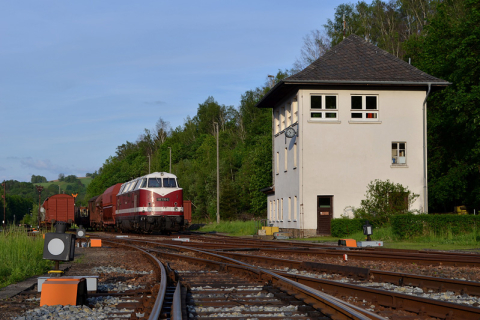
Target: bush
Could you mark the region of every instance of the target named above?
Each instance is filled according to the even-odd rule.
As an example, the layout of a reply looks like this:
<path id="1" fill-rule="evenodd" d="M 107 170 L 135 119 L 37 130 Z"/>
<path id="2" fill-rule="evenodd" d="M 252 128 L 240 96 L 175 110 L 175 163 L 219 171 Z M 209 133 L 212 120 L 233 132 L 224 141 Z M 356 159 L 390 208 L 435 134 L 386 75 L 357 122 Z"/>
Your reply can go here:
<path id="1" fill-rule="evenodd" d="M 393 233 L 400 238 L 404 239 L 422 236 L 432 234 L 440 236 L 445 236 L 449 234 L 458 235 L 468 233 L 477 233 L 477 223 L 480 227 L 480 216 L 468 215 L 432 215 L 422 214 L 420 215 L 406 214 L 392 217 L 391 221 Z"/>
<path id="2" fill-rule="evenodd" d="M 394 183 L 389 180 L 383 181 L 376 179 L 368 184 L 367 191 L 365 195 L 366 199 L 361 201 L 361 207 L 354 209 L 355 218 L 362 218 L 371 221 L 375 221 L 377 226 L 382 226 L 390 222 L 391 217 L 400 214 L 413 213 L 413 211 L 409 211 L 408 209 L 413 203 L 419 195 L 412 192 L 402 185 L 397 183 Z"/>
<path id="3" fill-rule="evenodd" d="M 358 232 L 363 232 L 362 226 L 365 224 L 367 219 L 355 218 L 353 219 L 342 218 L 338 219 L 331 219 L 331 237 L 343 237 L 351 235 Z M 369 221 L 372 227 L 376 224 Z"/>

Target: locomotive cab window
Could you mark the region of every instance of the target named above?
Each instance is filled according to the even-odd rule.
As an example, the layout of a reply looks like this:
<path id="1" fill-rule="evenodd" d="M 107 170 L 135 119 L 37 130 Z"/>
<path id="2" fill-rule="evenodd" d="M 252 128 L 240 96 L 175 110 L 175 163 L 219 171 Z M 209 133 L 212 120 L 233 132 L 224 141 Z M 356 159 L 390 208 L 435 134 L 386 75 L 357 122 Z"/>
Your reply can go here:
<path id="1" fill-rule="evenodd" d="M 135 187 L 134 190 L 137 190 L 141 188 L 143 184 L 143 182 L 147 179 L 145 178 L 143 179 L 139 179 L 138 182 L 137 182 Z"/>
<path id="2" fill-rule="evenodd" d="M 162 183 L 160 178 L 149 178 L 148 181 L 148 187 L 151 188 L 157 188 L 162 187 Z"/>
<path id="3" fill-rule="evenodd" d="M 176 187 L 176 183 L 175 178 L 163 178 L 163 183 L 165 188 L 174 188 Z"/>
<path id="4" fill-rule="evenodd" d="M 147 178 L 144 178 L 142 181 L 142 183 L 140 187 L 141 188 L 146 188 L 147 184 Z"/>

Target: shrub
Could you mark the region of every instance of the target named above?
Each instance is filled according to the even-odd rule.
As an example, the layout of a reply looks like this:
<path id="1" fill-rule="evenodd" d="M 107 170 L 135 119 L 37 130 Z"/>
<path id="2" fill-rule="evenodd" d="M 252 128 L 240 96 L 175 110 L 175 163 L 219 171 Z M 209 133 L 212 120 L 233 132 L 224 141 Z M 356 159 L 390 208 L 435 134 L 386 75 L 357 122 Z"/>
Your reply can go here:
<path id="1" fill-rule="evenodd" d="M 376 179 L 368 184 L 367 191 L 365 195 L 366 199 L 362 200 L 360 208 L 354 209 L 355 218 L 361 218 L 373 221 L 379 226 L 389 223 L 392 216 L 400 214 L 413 213 L 413 211 L 409 211 L 408 209 L 413 203 L 419 195 L 412 192 L 402 185 L 397 183 L 394 183 L 389 180 L 383 181 Z"/>
<path id="2" fill-rule="evenodd" d="M 480 216 L 468 215 L 432 215 L 422 214 L 420 215 L 406 214 L 393 217 L 391 221 L 393 233 L 403 239 L 432 234 L 440 236 L 445 236 L 449 234 L 458 235 L 468 233 L 477 232 L 477 223 L 480 227 Z"/>
<path id="3" fill-rule="evenodd" d="M 336 237 L 344 237 L 358 232 L 363 230 L 362 226 L 366 223 L 366 219 L 354 218 L 355 219 L 342 218 L 338 219 L 331 219 L 331 236 Z M 369 221 L 372 226 L 375 225 L 370 221 Z"/>

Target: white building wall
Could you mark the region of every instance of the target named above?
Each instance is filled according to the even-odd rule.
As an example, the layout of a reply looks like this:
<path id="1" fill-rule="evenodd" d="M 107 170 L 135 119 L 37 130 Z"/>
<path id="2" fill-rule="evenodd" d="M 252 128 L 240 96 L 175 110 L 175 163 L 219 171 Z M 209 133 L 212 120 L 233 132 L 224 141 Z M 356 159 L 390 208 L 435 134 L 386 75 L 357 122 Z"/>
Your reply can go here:
<path id="1" fill-rule="evenodd" d="M 285 132 L 286 127 L 293 127 L 297 132 L 298 128 L 298 122 L 296 118 L 299 112 L 295 112 L 297 104 L 296 95 L 288 98 L 278 105 L 274 110 L 274 118 L 279 117 L 280 128 L 279 132 L 274 129 L 274 146 L 273 150 L 274 154 L 274 164 L 273 168 L 275 177 L 275 194 L 267 197 L 268 204 L 275 202 L 275 214 L 271 223 L 282 228 L 291 228 L 300 229 L 299 221 L 300 201 L 298 201 L 299 193 L 299 174 L 298 141 L 298 137 L 290 138 L 285 138 Z M 293 166 L 295 158 L 294 151 L 297 150 L 296 159 L 297 166 Z M 294 146 L 297 142 L 297 147 Z M 297 201 L 294 200 L 297 196 Z M 282 126 L 282 119 L 284 123 Z M 275 118 L 274 122 L 277 123 Z"/>
<path id="2" fill-rule="evenodd" d="M 279 171 L 275 176 L 275 196 L 268 196 L 269 206 L 271 198 L 277 200 L 284 199 L 284 220 L 277 219 L 273 224 L 283 228 L 317 229 L 317 196 L 322 195 L 333 196 L 333 218 L 339 218 L 351 206 L 358 207 L 365 194 L 368 183 L 376 179 L 384 180 L 388 179 L 396 183 L 400 183 L 419 195 L 412 209 L 423 210 L 424 197 L 423 174 L 423 117 L 422 110 L 425 91 L 406 91 L 384 90 L 375 91 L 355 90 L 300 90 L 296 96 L 298 100 L 298 126 L 293 126 L 298 132 L 298 136 L 285 142 L 284 130 L 280 130 L 274 137 L 274 161 L 278 151 Z M 378 107 L 378 119 L 370 119 L 362 122 L 354 121 L 351 117 L 351 95 L 366 95 L 377 95 Z M 337 95 L 337 119 L 331 120 L 311 119 L 310 98 L 312 94 Z M 392 142 L 406 142 L 406 166 L 392 166 L 391 146 Z M 294 196 L 298 196 L 297 207 L 298 216 L 303 210 L 304 218 L 295 217 L 295 221 L 288 221 L 288 212 L 285 208 L 290 196 L 293 207 Z M 296 141 L 298 152 L 298 167 L 293 170 L 293 145 Z M 274 115 L 290 104 L 293 96 L 275 107 Z M 287 171 L 284 170 L 284 150 L 287 146 L 289 159 Z M 275 171 L 277 163 L 273 163 Z"/>

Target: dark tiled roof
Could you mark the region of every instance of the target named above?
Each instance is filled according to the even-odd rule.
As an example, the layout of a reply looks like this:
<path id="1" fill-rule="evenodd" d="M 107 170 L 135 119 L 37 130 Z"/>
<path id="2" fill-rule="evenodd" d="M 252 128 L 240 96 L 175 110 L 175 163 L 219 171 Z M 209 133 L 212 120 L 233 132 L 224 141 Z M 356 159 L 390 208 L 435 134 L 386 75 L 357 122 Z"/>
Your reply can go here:
<path id="1" fill-rule="evenodd" d="M 312 82 L 319 83 L 332 81 L 342 83 L 369 82 L 375 83 L 382 82 L 417 82 L 421 83 L 430 82 L 447 85 L 447 81 L 432 76 L 418 69 L 370 43 L 355 35 L 351 35 L 303 70 L 285 79 L 284 82 Z"/>

